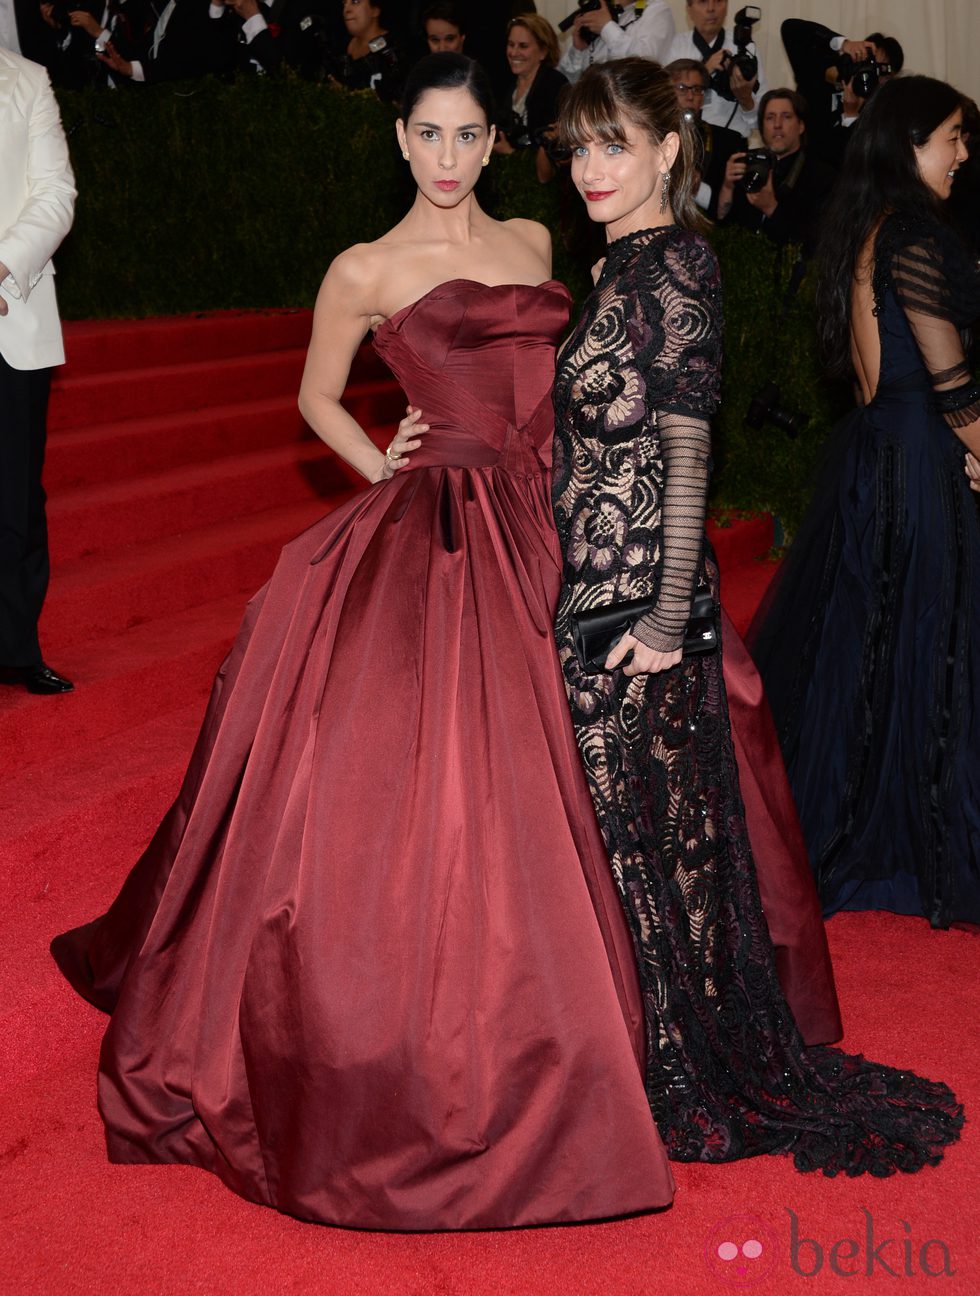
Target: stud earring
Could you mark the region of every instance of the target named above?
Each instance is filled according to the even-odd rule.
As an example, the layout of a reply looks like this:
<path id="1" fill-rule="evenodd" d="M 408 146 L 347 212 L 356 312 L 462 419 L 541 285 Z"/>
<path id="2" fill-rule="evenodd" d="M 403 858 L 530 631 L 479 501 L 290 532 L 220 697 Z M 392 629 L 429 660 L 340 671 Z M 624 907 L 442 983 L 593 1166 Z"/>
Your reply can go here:
<path id="1" fill-rule="evenodd" d="M 662 173 L 662 183 L 660 205 L 660 213 L 665 214 L 668 206 L 671 177 L 669 170 Z"/>
<path id="2" fill-rule="evenodd" d="M 407 161 L 410 160 L 410 155 L 408 151 L 403 149 L 402 154 L 403 159 Z"/>
<path id="3" fill-rule="evenodd" d="M 488 167 L 490 159 L 488 155 L 483 158 L 482 163 L 482 167 Z"/>

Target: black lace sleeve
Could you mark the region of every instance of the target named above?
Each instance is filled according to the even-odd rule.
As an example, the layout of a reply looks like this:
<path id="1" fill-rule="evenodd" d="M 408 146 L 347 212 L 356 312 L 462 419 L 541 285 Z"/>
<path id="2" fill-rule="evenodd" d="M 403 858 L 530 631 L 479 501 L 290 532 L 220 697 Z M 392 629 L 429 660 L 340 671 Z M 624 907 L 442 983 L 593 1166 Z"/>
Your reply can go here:
<path id="1" fill-rule="evenodd" d="M 658 430 L 663 464 L 661 577 L 656 607 L 634 626 L 634 637 L 655 650 L 671 653 L 682 645 L 703 550 L 706 503 L 710 471 L 710 418 L 719 402 L 722 322 L 719 270 L 713 252 L 701 238 L 689 236 L 665 249 L 659 276 L 649 281 L 638 281 L 636 312 L 650 331 L 649 366 L 645 374 Z"/>
<path id="2" fill-rule="evenodd" d="M 965 287 L 961 276 L 952 277 L 949 257 L 939 236 L 922 231 L 913 239 L 901 243 L 890 252 L 888 272 L 896 297 L 905 313 L 930 376 L 939 410 L 952 428 L 962 428 L 980 418 L 980 387 L 973 378 L 960 332 L 960 325 L 964 323 Z M 968 278 L 971 269 L 962 266 Z"/>

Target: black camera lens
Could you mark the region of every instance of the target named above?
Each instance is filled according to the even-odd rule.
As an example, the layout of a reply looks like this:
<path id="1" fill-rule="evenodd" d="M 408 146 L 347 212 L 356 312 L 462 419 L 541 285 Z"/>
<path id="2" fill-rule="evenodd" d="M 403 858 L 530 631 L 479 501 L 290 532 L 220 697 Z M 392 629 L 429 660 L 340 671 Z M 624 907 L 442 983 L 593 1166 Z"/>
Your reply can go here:
<path id="1" fill-rule="evenodd" d="M 850 82 L 854 94 L 861 99 L 867 99 L 873 94 L 882 78 L 892 74 L 892 66 L 887 63 L 877 63 L 872 57 L 858 63 L 850 56 L 842 53 L 837 62 L 838 75 L 841 82 Z"/>
<path id="2" fill-rule="evenodd" d="M 747 150 L 745 157 L 746 170 L 740 182 L 741 186 L 746 193 L 755 193 L 762 189 L 768 180 L 774 164 L 774 156 L 769 149 L 765 148 Z"/>
<path id="3" fill-rule="evenodd" d="M 736 53 L 732 59 L 732 66 L 737 67 L 741 75 L 746 81 L 750 83 L 754 82 L 758 74 L 758 60 L 756 56 L 749 54 Z"/>
<path id="4" fill-rule="evenodd" d="M 769 382 L 752 396 L 745 419 L 746 424 L 754 430 L 761 430 L 766 423 L 770 423 L 784 431 L 789 437 L 795 437 L 807 427 L 807 418 L 780 405 L 781 395 L 779 387 L 773 382 Z"/>

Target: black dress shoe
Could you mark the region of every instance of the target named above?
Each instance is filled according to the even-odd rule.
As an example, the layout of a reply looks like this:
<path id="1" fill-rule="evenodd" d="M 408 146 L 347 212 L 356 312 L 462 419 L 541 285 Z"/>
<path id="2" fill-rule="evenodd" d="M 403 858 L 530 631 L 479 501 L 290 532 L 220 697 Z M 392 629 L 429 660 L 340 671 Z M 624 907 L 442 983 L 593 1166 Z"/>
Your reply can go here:
<path id="1" fill-rule="evenodd" d="M 0 668 L 0 683 L 21 684 L 32 694 L 47 695 L 63 693 L 74 690 L 73 682 L 57 674 L 43 662 L 37 666 L 12 668 L 8 667 Z"/>

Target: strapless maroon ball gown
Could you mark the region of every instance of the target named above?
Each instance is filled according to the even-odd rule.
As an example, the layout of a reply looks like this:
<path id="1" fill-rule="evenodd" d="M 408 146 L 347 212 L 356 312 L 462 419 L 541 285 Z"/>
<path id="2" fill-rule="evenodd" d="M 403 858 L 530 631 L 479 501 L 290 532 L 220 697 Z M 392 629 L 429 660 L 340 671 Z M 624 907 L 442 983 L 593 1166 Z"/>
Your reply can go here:
<path id="1" fill-rule="evenodd" d="M 672 1177 L 643 1091 L 643 1017 L 630 942 L 575 747 L 551 632 L 560 574 L 548 492 L 555 345 L 568 324 L 568 293 L 559 285 L 494 287 L 459 280 L 442 285 L 380 327 L 375 344 L 431 426 L 410 468 L 337 509 L 286 547 L 270 583 L 251 601 L 234 647 L 221 668 L 182 792 L 106 916 L 56 941 L 55 955 L 78 990 L 111 1014 L 101 1054 L 98 1095 L 112 1161 L 189 1162 L 213 1171 L 239 1194 L 309 1220 L 390 1229 L 474 1228 L 593 1218 L 663 1206 L 672 1199 Z"/>

